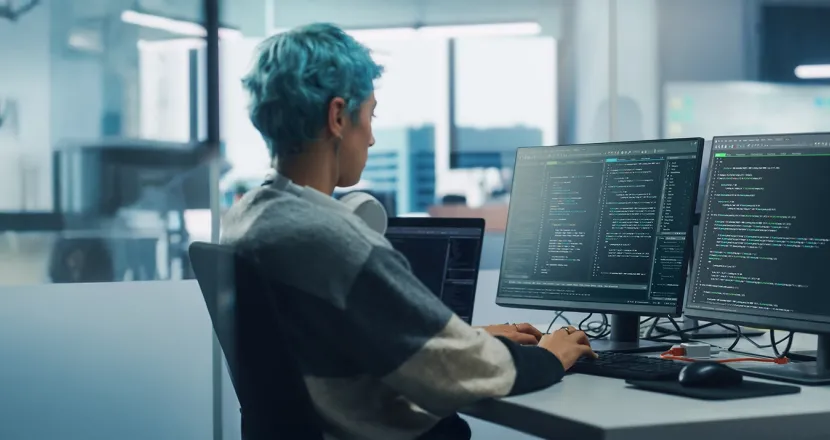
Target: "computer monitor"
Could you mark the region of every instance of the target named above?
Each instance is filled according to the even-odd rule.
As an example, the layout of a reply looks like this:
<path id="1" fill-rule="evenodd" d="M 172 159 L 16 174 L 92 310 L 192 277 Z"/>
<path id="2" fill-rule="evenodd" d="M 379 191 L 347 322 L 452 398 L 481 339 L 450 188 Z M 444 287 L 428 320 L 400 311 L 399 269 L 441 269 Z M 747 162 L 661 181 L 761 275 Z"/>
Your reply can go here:
<path id="1" fill-rule="evenodd" d="M 475 296 L 485 225 L 484 219 L 462 218 L 389 218 L 386 236 L 395 249 L 402 253 L 408 260 L 415 276 L 438 297 L 457 315 L 468 324 L 472 324 Z"/>
<path id="2" fill-rule="evenodd" d="M 827 222 L 830 208 L 830 133 L 718 137 L 714 139 L 692 283 L 685 305 L 685 314 L 696 319 L 818 334 L 817 362 L 743 369 L 747 374 L 807 384 L 830 383 L 830 278 L 826 275 L 830 259 L 830 227 Z"/>
<path id="3" fill-rule="evenodd" d="M 501 306 L 605 313 L 612 313 L 610 339 L 591 342 L 594 348 L 601 351 L 655 351 L 666 345 L 639 340 L 639 315 L 676 316 L 680 313 L 691 246 L 691 231 L 703 138 L 681 139 L 518 149 L 496 302 Z"/>

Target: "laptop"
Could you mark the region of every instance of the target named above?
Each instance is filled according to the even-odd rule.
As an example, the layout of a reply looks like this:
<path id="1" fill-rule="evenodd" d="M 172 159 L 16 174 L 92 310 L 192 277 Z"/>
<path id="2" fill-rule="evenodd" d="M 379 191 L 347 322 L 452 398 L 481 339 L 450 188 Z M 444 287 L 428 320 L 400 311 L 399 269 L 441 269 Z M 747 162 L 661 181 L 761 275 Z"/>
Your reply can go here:
<path id="1" fill-rule="evenodd" d="M 485 224 L 484 219 L 464 218 L 407 218 L 389 218 L 386 237 L 397 251 L 401 252 L 408 260 L 415 276 L 465 322 L 471 324 L 472 320 Z"/>

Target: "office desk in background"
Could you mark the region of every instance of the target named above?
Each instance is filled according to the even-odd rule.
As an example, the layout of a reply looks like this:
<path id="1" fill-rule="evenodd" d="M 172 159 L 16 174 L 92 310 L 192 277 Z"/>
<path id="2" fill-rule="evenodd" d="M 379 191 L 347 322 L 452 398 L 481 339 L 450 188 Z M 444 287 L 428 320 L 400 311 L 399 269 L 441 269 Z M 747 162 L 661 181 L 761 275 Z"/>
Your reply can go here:
<path id="1" fill-rule="evenodd" d="M 560 383 L 541 391 L 521 396 L 485 401 L 464 409 L 463 414 L 544 438 L 591 440 L 646 440 L 662 438 L 675 440 L 732 439 L 774 440 L 787 439 L 811 440 L 830 439 L 830 387 L 802 387 L 801 393 L 793 395 L 714 402 L 649 392 L 628 387 L 623 380 L 583 375 L 569 375 Z M 525 321 L 546 327 L 553 312 L 501 308 L 494 304 L 499 271 L 482 271 L 479 278 L 473 324 Z M 815 350 L 816 336 L 797 335 L 792 350 Z M 744 352 L 763 353 L 745 340 L 737 348 Z M 728 346 L 733 339 L 706 341 L 716 345 Z M 574 320 L 582 318 L 583 314 L 567 314 Z M 768 336 L 761 336 L 756 341 L 766 344 Z"/>
<path id="2" fill-rule="evenodd" d="M 508 213 L 508 205 L 506 204 L 499 204 L 485 205 L 480 207 L 474 208 L 463 205 L 437 205 L 428 207 L 428 213 L 430 217 L 472 218 L 484 218 L 487 232 L 496 232 L 505 233 Z"/>

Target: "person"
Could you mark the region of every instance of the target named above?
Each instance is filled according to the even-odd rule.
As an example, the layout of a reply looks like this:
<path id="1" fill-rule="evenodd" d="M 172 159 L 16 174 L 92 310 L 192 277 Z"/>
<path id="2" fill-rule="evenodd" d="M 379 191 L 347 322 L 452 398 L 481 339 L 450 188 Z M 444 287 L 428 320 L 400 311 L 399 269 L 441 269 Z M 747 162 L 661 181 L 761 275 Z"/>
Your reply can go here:
<path id="1" fill-rule="evenodd" d="M 382 68 L 373 61 L 369 50 L 333 24 L 312 24 L 270 37 L 263 42 L 243 83 L 250 95 L 250 119 L 266 141 L 277 169 L 263 186 L 250 191 L 228 210 L 223 220 L 220 242 L 254 256 L 265 275 L 298 292 L 280 296 L 280 315 L 291 352 L 295 354 L 311 398 L 329 439 L 469 439 L 470 429 L 457 414 L 458 409 L 482 399 L 530 392 L 555 384 L 580 357 L 593 355 L 587 336 L 570 326 L 544 336 L 528 324 L 472 328 L 452 312 L 413 275 L 405 258 L 393 249 L 387 240 L 332 196 L 335 187 L 350 187 L 359 181 L 374 139 L 371 128 L 375 110 L 374 82 L 382 75 Z"/>

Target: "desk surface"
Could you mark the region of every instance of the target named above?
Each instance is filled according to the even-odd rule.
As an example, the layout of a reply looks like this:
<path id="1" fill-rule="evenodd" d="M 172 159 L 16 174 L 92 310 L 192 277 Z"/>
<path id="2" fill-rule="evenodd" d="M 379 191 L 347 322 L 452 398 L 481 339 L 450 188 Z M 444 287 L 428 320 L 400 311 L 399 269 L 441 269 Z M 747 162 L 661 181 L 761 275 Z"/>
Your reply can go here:
<path id="1" fill-rule="evenodd" d="M 630 388 L 622 380 L 583 375 L 565 376 L 562 382 L 542 391 L 526 395 L 482 402 L 464 411 L 465 414 L 545 438 L 577 438 L 581 440 L 643 440 L 655 438 L 671 438 L 675 440 L 725 439 L 729 438 L 776 439 L 830 439 L 830 387 L 802 387 L 801 393 L 795 395 L 713 402 L 656 393 Z M 794 349 L 806 349 L 815 348 L 808 342 L 815 337 L 804 336 Z M 741 350 L 750 351 L 748 347 L 740 346 Z"/>
<path id="2" fill-rule="evenodd" d="M 647 440 L 655 438 L 670 438 L 674 440 L 729 439 L 751 438 L 755 440 L 806 439 L 814 440 L 830 438 L 830 387 L 802 387 L 801 393 L 793 395 L 726 401 L 706 401 L 645 391 L 628 387 L 623 380 L 583 375 L 569 375 L 562 382 L 542 391 L 521 396 L 485 401 L 465 409 L 462 413 L 544 438 L 591 440 Z M 815 350 L 816 336 L 797 335 L 792 350 Z M 752 353 L 762 353 L 745 340 L 736 349 Z M 706 341 L 715 345 L 728 346 L 732 339 Z M 761 336 L 756 341 L 767 344 L 768 336 Z M 485 283 L 479 289 L 488 289 L 493 284 Z M 493 292 L 484 292 L 487 298 Z"/>

